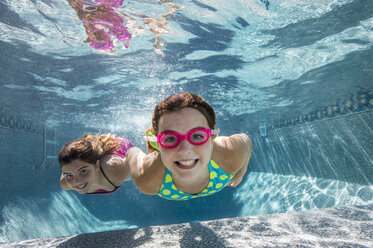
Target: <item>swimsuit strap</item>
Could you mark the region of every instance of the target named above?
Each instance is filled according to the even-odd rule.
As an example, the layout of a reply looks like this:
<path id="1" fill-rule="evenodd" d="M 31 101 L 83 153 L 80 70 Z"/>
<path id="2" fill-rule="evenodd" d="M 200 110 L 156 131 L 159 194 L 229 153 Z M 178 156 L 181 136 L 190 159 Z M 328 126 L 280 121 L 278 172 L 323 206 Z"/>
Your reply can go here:
<path id="1" fill-rule="evenodd" d="M 119 188 L 121 186 L 117 186 L 111 182 L 104 172 L 100 163 L 100 169 L 103 175 L 110 184 L 115 187 L 115 189 Z"/>
<path id="2" fill-rule="evenodd" d="M 108 178 L 104 172 L 100 164 L 100 169 L 102 173 L 105 178 L 111 185 L 115 187 L 115 189 L 111 191 L 108 191 L 103 189 L 99 189 L 96 191 L 91 193 L 87 193 L 85 194 L 96 195 L 109 194 L 114 192 L 118 190 L 120 187 L 121 186 L 117 186 L 112 183 Z"/>

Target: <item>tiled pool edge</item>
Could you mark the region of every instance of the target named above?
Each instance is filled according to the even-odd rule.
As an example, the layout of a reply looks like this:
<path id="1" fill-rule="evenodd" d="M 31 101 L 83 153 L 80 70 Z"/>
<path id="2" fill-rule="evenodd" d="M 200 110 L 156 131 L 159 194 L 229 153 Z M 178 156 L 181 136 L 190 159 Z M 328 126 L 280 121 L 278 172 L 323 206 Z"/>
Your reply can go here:
<path id="1" fill-rule="evenodd" d="M 10 243 L 1 243 L 0 247 L 88 247 L 92 248 L 115 247 L 241 247 L 373 247 L 373 204 L 364 206 L 355 206 L 321 209 L 300 212 L 231 218 L 192 223 L 187 223 L 162 226 L 152 226 L 143 228 L 85 234 L 66 237 L 28 240 Z"/>

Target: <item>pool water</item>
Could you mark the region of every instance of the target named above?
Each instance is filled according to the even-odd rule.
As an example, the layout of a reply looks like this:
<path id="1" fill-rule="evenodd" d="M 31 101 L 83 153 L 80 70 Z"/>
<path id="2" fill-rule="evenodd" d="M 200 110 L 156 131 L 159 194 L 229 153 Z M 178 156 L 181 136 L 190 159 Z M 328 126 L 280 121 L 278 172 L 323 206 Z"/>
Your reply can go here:
<path id="1" fill-rule="evenodd" d="M 369 0 L 284 1 L 240 0 L 161 1 L 151 0 L 125 1 L 117 0 L 108 5 L 100 1 L 23 0 L 15 1 L 5 0 L 0 3 L 0 88 L 0 169 L 0 243 L 37 238 L 44 238 L 137 227 L 286 212 L 341 206 L 373 204 L 373 45 L 373 2 Z M 180 202 L 170 201 L 140 193 L 131 181 L 125 182 L 117 193 L 104 196 L 90 196 L 61 190 L 59 184 L 60 169 L 55 158 L 63 144 L 86 133 L 111 133 L 129 138 L 135 145 L 145 149 L 143 132 L 149 126 L 154 106 L 165 97 L 181 91 L 190 91 L 199 94 L 213 106 L 217 115 L 217 127 L 221 129 L 221 135 L 246 132 L 253 141 L 253 152 L 248 171 L 238 188 L 227 188 L 211 196 Z M 95 16 L 94 28 L 90 29 L 83 25 L 93 20 L 87 17 L 106 5 L 105 14 Z M 100 43 L 91 35 L 93 31 L 101 33 L 104 40 Z M 80 3 L 88 14 L 83 16 L 75 3 Z"/>

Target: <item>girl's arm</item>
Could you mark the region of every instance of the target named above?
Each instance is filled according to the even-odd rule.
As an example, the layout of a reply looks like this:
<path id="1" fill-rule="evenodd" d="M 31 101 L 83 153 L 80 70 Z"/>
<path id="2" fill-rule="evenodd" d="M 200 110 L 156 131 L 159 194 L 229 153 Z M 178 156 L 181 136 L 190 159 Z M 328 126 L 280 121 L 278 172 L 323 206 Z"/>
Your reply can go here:
<path id="1" fill-rule="evenodd" d="M 164 166 L 158 151 L 154 151 L 146 155 L 141 149 L 137 147 L 133 147 L 128 151 L 127 155 L 127 159 L 130 167 L 131 175 L 132 180 L 140 191 L 145 194 L 154 195 L 158 193 L 160 188 L 162 184 L 165 171 L 165 166 Z"/>
<path id="2" fill-rule="evenodd" d="M 217 161 L 219 165 L 225 171 L 230 174 L 236 175 L 233 177 L 228 185 L 234 187 L 236 187 L 241 181 L 247 170 L 249 160 L 250 160 L 252 149 L 252 142 L 246 134 L 235 134 L 228 137 L 217 137 L 214 142 L 214 149 L 213 156 L 217 157 Z"/>
<path id="3" fill-rule="evenodd" d="M 123 158 L 117 155 L 113 154 L 108 154 L 103 157 L 100 162 L 102 167 L 105 172 L 106 175 L 112 180 L 115 185 L 120 185 L 125 181 L 130 179 L 130 170 L 129 165 L 126 158 Z"/>
<path id="4" fill-rule="evenodd" d="M 234 177 L 231 179 L 228 185 L 228 186 L 235 187 L 240 184 L 247 170 L 248 164 L 248 159 L 246 164 L 247 165 L 245 165 L 235 173 Z"/>

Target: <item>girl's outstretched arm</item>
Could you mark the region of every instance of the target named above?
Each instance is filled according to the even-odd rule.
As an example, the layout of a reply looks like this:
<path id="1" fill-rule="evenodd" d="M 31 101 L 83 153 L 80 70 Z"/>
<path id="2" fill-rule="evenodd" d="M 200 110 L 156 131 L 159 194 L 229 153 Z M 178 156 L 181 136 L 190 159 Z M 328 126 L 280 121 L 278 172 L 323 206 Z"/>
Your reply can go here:
<path id="1" fill-rule="evenodd" d="M 250 159 L 252 151 L 252 143 L 250 139 L 247 135 L 242 133 L 243 134 L 235 134 L 231 136 L 227 137 L 217 137 L 214 142 L 214 150 L 215 156 L 219 162 L 221 160 L 221 166 L 223 170 L 230 174 L 234 174 L 235 175 L 231 180 L 228 186 L 235 187 L 241 182 L 243 177 L 247 171 L 248 163 Z"/>
<path id="2" fill-rule="evenodd" d="M 141 192 L 145 194 L 154 195 L 158 193 L 160 188 L 162 184 L 165 171 L 165 166 L 164 166 L 158 151 L 156 151 L 146 154 L 138 147 L 133 147 L 128 151 L 127 156 L 128 162 L 130 166 L 131 177 L 136 186 Z"/>
<path id="3" fill-rule="evenodd" d="M 240 142 L 239 140 L 240 146 L 239 144 L 238 152 L 242 154 L 242 167 L 236 172 L 234 177 L 233 177 L 228 185 L 228 186 L 235 187 L 240 183 L 247 170 L 248 164 L 251 156 L 252 150 L 252 143 L 249 137 L 245 134 L 239 134 L 240 138 L 239 136 Z"/>

